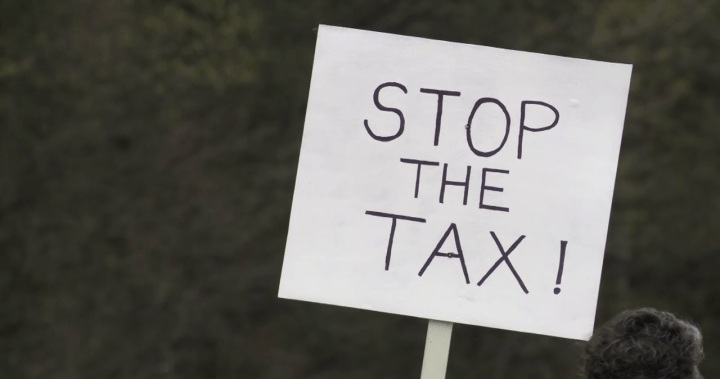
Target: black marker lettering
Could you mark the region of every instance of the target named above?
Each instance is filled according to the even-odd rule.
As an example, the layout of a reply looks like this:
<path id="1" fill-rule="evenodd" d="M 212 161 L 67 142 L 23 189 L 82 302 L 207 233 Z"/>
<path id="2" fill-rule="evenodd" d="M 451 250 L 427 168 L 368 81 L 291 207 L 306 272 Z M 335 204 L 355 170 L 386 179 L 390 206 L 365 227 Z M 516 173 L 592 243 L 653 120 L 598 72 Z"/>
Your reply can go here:
<path id="1" fill-rule="evenodd" d="M 505 174 L 509 174 L 509 170 L 503 170 L 488 168 L 482 168 L 482 181 L 480 193 L 480 201 L 479 208 L 484 209 L 492 210 L 496 211 L 509 212 L 509 208 L 490 205 L 484 204 L 484 194 L 485 190 L 493 191 L 498 192 L 502 192 L 505 190 L 503 188 L 488 186 L 486 184 L 486 173 L 489 172 L 500 173 Z"/>
<path id="2" fill-rule="evenodd" d="M 471 150 L 477 155 L 483 157 L 491 157 L 501 150 L 504 146 L 508 138 L 510 127 L 510 116 L 505 106 L 499 100 L 492 98 L 481 98 L 475 103 L 468 120 L 466 130 L 468 144 Z M 499 106 L 505 116 L 506 120 L 505 133 L 502 141 L 499 147 L 489 152 L 483 152 L 476 149 L 473 144 L 472 139 L 471 130 L 472 122 L 476 112 L 483 103 L 493 103 Z"/>
<path id="3" fill-rule="evenodd" d="M 375 106 L 380 110 L 392 112 L 398 115 L 400 123 L 397 133 L 391 136 L 379 136 L 372 132 L 369 126 L 367 119 L 364 120 L 364 125 L 366 130 L 373 139 L 384 142 L 389 142 L 399 137 L 404 132 L 405 119 L 403 113 L 399 109 L 387 107 L 379 103 L 379 94 L 382 89 L 390 86 L 400 88 L 403 92 L 407 94 L 407 88 L 401 84 L 393 82 L 387 82 L 389 83 L 384 83 L 377 87 L 374 93 L 373 98 Z"/>
<path id="4" fill-rule="evenodd" d="M 466 178 L 464 182 L 460 182 L 450 181 L 447 180 L 447 171 L 448 165 L 446 162 L 444 165 L 442 182 L 440 195 L 439 200 L 440 203 L 444 203 L 445 186 L 448 185 L 459 186 L 464 187 L 464 192 L 463 205 L 466 205 L 468 196 L 469 188 L 469 182 L 471 170 L 471 166 L 467 166 L 466 174 Z"/>
<path id="5" fill-rule="evenodd" d="M 524 131 L 538 132 L 548 130 L 554 127 L 558 124 L 559 120 L 559 113 L 557 109 L 551 105 L 543 102 L 537 101 L 521 101 L 521 115 L 519 135 L 518 146 L 518 153 L 517 158 L 520 159 L 522 158 L 522 151 Z M 525 125 L 526 105 L 537 105 L 544 106 L 548 108 L 553 111 L 555 115 L 555 119 L 549 126 L 538 128 L 532 129 Z"/>
<path id="6" fill-rule="evenodd" d="M 456 225 L 452 223 L 439 242 L 428 259 L 425 263 L 418 275 L 422 276 L 433 260 L 437 256 L 451 258 L 459 258 L 462 268 L 465 280 L 468 285 L 470 282 L 468 274 L 465 263 L 464 257 L 461 246 Z M 451 231 L 453 232 L 457 253 L 455 254 L 451 252 L 449 253 L 440 253 L 439 251 L 445 241 L 449 235 Z"/>
<path id="7" fill-rule="evenodd" d="M 561 250 L 559 267 L 556 282 L 557 287 L 554 290 L 554 294 L 558 295 L 561 291 L 560 287 L 564 268 L 564 264 L 566 252 L 566 249 L 568 241 L 561 241 Z"/>
<path id="8" fill-rule="evenodd" d="M 514 268 L 512 264 L 509 259 L 510 254 L 520 243 L 525 237 L 524 235 L 518 238 L 508 250 L 509 251 L 505 252 L 495 233 L 491 231 L 491 234 L 496 244 L 500 251 L 502 257 L 498 259 L 494 265 L 490 268 L 483 278 L 479 281 L 477 285 L 481 286 L 487 279 L 497 268 L 500 264 L 504 261 L 508 267 L 511 271 L 523 291 L 527 294 L 529 293 L 522 280 Z"/>
<path id="9" fill-rule="evenodd" d="M 367 215 L 386 218 L 391 218 L 392 222 L 388 245 L 385 261 L 385 271 L 389 270 L 390 260 L 397 220 L 403 220 L 415 222 L 425 223 L 427 221 L 425 219 L 393 214 L 371 211 L 366 211 Z"/>
<path id="10" fill-rule="evenodd" d="M 462 94 L 460 92 L 421 88 L 419 92 L 431 94 L 436 94 L 438 97 L 436 118 L 436 122 L 434 140 L 434 145 L 438 147 L 441 126 L 441 122 L 443 110 L 443 96 L 453 96 L 458 97 Z"/>
<path id="11" fill-rule="evenodd" d="M 415 188 L 414 197 L 418 199 L 419 189 L 419 185 L 421 172 L 421 168 L 423 165 L 434 166 L 439 166 L 439 162 L 424 161 L 420 160 L 401 158 L 400 161 L 404 163 L 417 164 L 417 170 Z"/>

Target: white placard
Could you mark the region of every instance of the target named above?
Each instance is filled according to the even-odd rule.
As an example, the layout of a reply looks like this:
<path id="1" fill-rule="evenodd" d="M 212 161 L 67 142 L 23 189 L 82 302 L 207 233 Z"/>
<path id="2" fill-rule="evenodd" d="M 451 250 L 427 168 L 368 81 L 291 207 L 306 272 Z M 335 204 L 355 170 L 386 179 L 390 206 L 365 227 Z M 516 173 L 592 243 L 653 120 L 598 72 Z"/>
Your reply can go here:
<path id="1" fill-rule="evenodd" d="M 319 27 L 307 112 L 279 293 L 279 297 L 576 339 L 588 339 L 593 327 L 614 184 L 632 67 L 628 65 L 577 59 L 326 26 Z"/>

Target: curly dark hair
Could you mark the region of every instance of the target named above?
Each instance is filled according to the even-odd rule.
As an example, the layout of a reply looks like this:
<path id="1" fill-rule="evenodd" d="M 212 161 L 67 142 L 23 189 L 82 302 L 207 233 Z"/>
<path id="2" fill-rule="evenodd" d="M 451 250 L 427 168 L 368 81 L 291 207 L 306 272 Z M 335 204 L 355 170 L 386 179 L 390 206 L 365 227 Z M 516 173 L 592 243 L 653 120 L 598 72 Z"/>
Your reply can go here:
<path id="1" fill-rule="evenodd" d="M 702 379 L 697 366 L 703 358 L 702 336 L 698 328 L 689 322 L 681 319 L 670 313 L 647 308 L 623 312 L 599 329 L 591 338 L 585 352 L 585 379 Z"/>

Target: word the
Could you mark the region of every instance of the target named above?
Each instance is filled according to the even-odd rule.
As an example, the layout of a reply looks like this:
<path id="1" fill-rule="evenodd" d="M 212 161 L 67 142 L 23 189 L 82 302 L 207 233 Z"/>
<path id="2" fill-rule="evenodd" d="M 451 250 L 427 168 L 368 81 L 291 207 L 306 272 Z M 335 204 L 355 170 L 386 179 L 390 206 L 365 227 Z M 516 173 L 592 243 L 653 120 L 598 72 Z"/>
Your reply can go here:
<path id="1" fill-rule="evenodd" d="M 482 176 L 480 190 L 479 208 L 504 212 L 509 212 L 509 208 L 505 207 L 490 205 L 484 203 L 485 191 L 504 192 L 503 188 L 486 185 L 487 177 L 488 173 L 503 174 L 511 173 L 507 170 L 488 168 L 483 167 L 482 170 Z M 466 169 L 466 173 L 464 181 L 452 181 L 447 179 L 448 165 L 446 162 L 443 166 L 443 172 L 439 198 L 439 203 L 444 203 L 446 186 L 456 186 L 464 188 L 463 205 L 467 205 L 469 191 L 471 171 L 473 169 L 468 165 Z M 439 166 L 440 162 L 425 161 L 421 160 L 401 158 L 400 161 L 404 163 L 413 164 L 417 165 L 414 197 L 418 198 L 422 166 Z"/>

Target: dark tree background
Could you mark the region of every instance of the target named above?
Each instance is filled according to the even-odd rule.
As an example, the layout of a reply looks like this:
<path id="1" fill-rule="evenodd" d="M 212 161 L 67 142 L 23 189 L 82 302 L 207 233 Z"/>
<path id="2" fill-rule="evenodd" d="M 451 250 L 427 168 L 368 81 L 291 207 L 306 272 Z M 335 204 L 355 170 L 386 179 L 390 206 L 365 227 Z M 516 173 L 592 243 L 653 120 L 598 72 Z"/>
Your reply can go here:
<path id="1" fill-rule="evenodd" d="M 654 306 L 691 318 L 704 329 L 708 358 L 702 368 L 708 378 L 720 376 L 720 238 L 720 0 L 624 0 L 596 1 L 524 0 L 486 1 L 454 0 L 284 0 L 0 0 L 0 378 L 419 378 L 426 320 L 276 299 L 316 35 L 312 29 L 322 23 L 514 49 L 635 64 L 597 316 L 598 323 L 629 307 Z M 448 378 L 578 378 L 581 342 L 458 325 L 453 336 Z"/>

